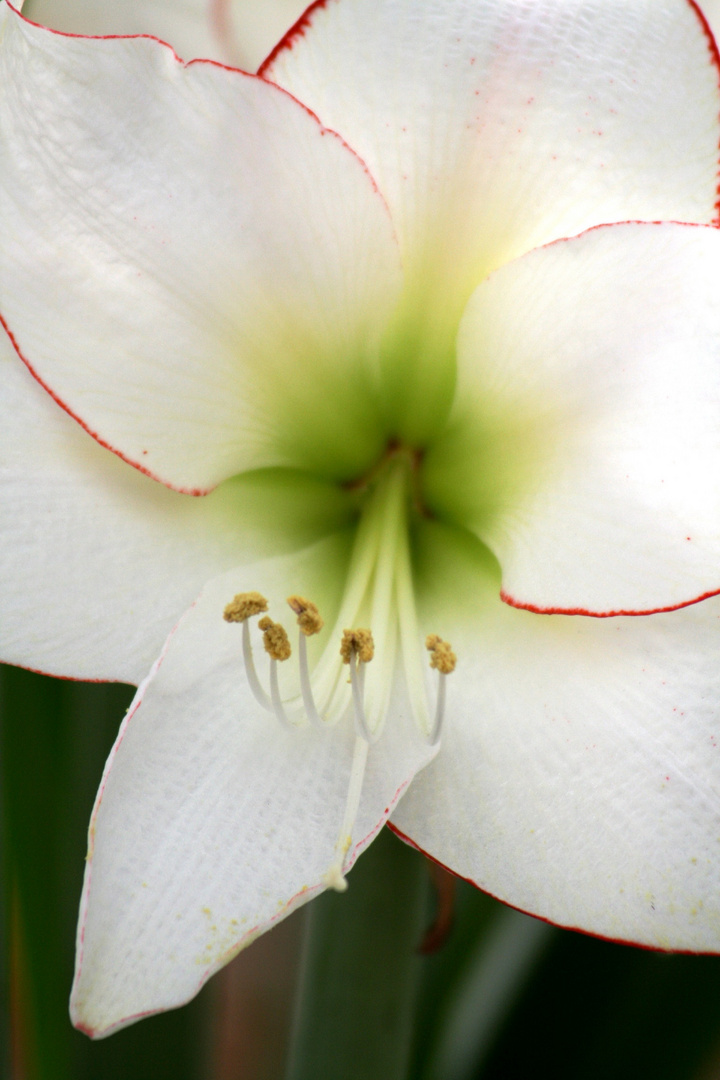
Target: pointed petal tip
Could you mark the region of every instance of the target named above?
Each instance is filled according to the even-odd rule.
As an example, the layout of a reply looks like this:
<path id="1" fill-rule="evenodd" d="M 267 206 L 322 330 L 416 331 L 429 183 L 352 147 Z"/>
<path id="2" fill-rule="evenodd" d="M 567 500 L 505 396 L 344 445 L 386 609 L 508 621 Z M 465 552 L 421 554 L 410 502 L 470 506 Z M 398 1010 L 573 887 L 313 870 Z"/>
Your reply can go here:
<path id="1" fill-rule="evenodd" d="M 73 995 L 71 997 L 69 1013 L 72 1025 L 75 1029 L 94 1041 L 100 1041 L 135 1023 L 165 1010 L 161 1008 L 151 1009 L 111 1020 L 97 1020 L 94 1024 L 86 1014 L 88 1011 L 84 1005 L 76 1006 Z M 179 1002 L 179 1006 L 187 1002 Z"/>
<path id="2" fill-rule="evenodd" d="M 74 1016 L 71 1009 L 71 1021 L 74 1028 L 94 1040 L 97 1037 L 98 1033 L 94 1028 L 87 1024 L 79 1016 Z"/>

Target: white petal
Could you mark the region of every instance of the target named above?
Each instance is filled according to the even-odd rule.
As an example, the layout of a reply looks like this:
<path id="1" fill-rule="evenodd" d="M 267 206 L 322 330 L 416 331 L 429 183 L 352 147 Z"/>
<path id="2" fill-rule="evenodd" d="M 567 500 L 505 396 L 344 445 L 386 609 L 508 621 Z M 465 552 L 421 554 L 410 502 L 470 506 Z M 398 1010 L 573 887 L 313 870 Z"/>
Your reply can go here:
<path id="1" fill-rule="evenodd" d="M 285 32 L 303 12 L 306 6 L 302 0 L 170 0 L 69 0 L 31 0 L 24 5 L 24 14 L 33 21 L 58 30 L 78 34 L 107 35 L 149 34 L 168 42 L 184 59 L 202 57 L 236 65 L 250 71 L 255 69 Z"/>
<path id="2" fill-rule="evenodd" d="M 148 34 L 165 41 L 173 47 L 177 54 L 186 59 L 201 57 L 225 62 L 229 60 L 215 34 L 210 12 L 210 0 L 80 0 L 26 0 L 22 11 L 29 20 L 65 33 L 84 35 L 127 35 Z"/>
<path id="3" fill-rule="evenodd" d="M 351 722 L 322 733 L 311 727 L 289 732 L 256 705 L 247 688 L 240 658 L 240 627 L 222 622 L 222 608 L 235 591 L 259 587 L 272 601 L 297 587 L 323 601 L 333 569 L 347 557 L 347 544 L 331 540 L 304 556 L 231 573 L 211 582 L 178 627 L 148 682 L 142 686 L 107 765 L 90 828 L 90 853 L 79 925 L 76 979 L 70 1007 L 75 1024 L 97 1038 L 148 1013 L 180 1005 L 194 995 L 210 975 L 267 928 L 322 890 L 322 877 L 331 864 L 344 813 L 354 738 Z M 378 831 L 413 776 L 435 753 L 416 734 L 399 694 L 391 723 L 380 741 L 371 748 L 349 862 L 353 862 Z"/>
<path id="4" fill-rule="evenodd" d="M 358 157 L 290 96 L 258 78 L 202 61 L 183 66 L 167 47 L 151 39 L 87 39 L 66 37 L 32 26 L 4 5 L 0 8 L 0 137 L 4 149 L 0 180 L 0 309 L 27 364 L 101 442 L 178 490 L 203 491 L 242 469 L 272 464 L 323 465 L 344 474 L 357 472 L 378 454 L 373 380 L 374 354 L 400 283 L 397 247 L 384 203 Z"/>
<path id="5" fill-rule="evenodd" d="M 598 223 L 632 219 L 712 222 L 717 212 L 719 90 L 717 51 L 694 5 L 686 0 L 634 0 L 629 4 L 600 0 L 413 0 L 341 0 L 316 4 L 261 72 L 290 90 L 347 139 L 368 164 L 388 200 L 401 240 L 408 272 L 423 296 L 442 289 L 452 316 L 488 270 L 551 239 L 571 235 Z"/>
<path id="6" fill-rule="evenodd" d="M 720 233 L 714 228 L 673 225 L 630 224 L 606 227 L 536 251 L 499 270 L 477 289 L 462 321 L 458 342 L 459 374 L 455 416 L 447 439 L 427 458 L 429 493 L 436 489 L 438 505 L 471 527 L 493 550 L 502 567 L 504 596 L 513 604 L 539 610 L 603 614 L 644 612 L 678 606 L 720 590 L 720 385 L 720 294 Z M 494 424 L 499 442 L 487 437 Z"/>
<path id="7" fill-rule="evenodd" d="M 720 600 L 714 599 L 673 613 L 606 620 L 564 616 L 542 616 L 502 606 L 484 582 L 464 576 L 456 557 L 452 569 L 457 596 L 471 595 L 475 602 L 474 622 L 452 628 L 459 663 L 448 683 L 448 708 L 444 735 L 437 759 L 415 782 L 393 817 L 393 824 L 436 859 L 504 901 L 553 922 L 614 939 L 679 950 L 720 952 L 720 714 L 718 710 L 718 651 L 720 647 Z"/>
<path id="8" fill-rule="evenodd" d="M 0 327 L 0 396 L 3 412 L 0 435 L 0 649 L 2 660 L 77 678 L 122 680 L 137 683 L 145 676 L 172 627 L 207 579 L 240 562 L 307 543 L 342 520 L 342 508 L 329 487 L 292 474 L 273 483 L 256 474 L 225 484 L 204 499 L 174 493 L 125 464 L 93 440 L 46 394 L 17 358 Z M 287 531 L 287 514 L 295 521 L 292 536 Z"/>

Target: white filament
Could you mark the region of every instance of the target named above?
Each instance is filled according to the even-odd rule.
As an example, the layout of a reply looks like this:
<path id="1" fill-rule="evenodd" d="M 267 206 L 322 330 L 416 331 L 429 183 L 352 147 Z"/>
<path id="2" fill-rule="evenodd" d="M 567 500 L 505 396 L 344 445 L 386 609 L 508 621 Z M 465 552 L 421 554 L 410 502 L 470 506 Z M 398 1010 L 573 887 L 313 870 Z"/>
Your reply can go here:
<path id="1" fill-rule="evenodd" d="M 432 727 L 427 737 L 428 744 L 435 746 L 439 741 L 441 736 L 445 712 L 446 694 L 446 680 L 447 676 L 441 672 L 438 672 L 438 688 L 435 712 Z"/>
<path id="2" fill-rule="evenodd" d="M 242 639 L 243 657 L 248 681 L 251 691 L 258 702 L 267 712 L 275 713 L 274 704 L 261 685 L 258 678 L 254 664 L 252 648 L 249 630 L 249 620 L 245 619 L 242 624 Z"/>
<path id="3" fill-rule="evenodd" d="M 294 729 L 302 725 L 305 717 L 317 728 L 324 729 L 331 725 L 320 716 L 313 694 L 307 654 L 306 636 L 300 632 L 298 646 L 300 683 L 305 716 L 289 716 L 280 694 L 277 666 L 278 662 L 272 657 L 270 663 L 270 696 L 266 693 L 260 682 L 255 668 L 249 630 L 249 619 L 243 622 L 242 640 L 243 656 L 249 685 L 253 695 L 263 709 L 273 714 L 284 727 Z M 368 722 L 364 704 L 365 664 L 359 661 L 353 652 L 350 662 L 350 678 L 352 689 L 353 712 L 356 736 L 367 744 L 376 743 L 382 731 L 382 722 L 372 731 Z M 432 723 L 428 723 L 427 699 L 419 700 L 418 685 L 414 686 L 413 709 L 416 719 L 430 745 L 436 745 L 441 737 L 446 705 L 446 676 L 439 671 L 436 703 Z M 412 652 L 419 659 L 419 652 L 416 647 Z M 410 651 L 403 650 L 406 662 Z M 418 679 L 421 687 L 424 680 Z"/>
<path id="4" fill-rule="evenodd" d="M 352 651 L 349 663 L 353 702 L 353 708 L 356 736 L 369 744 L 376 742 L 380 732 L 380 727 L 374 733 L 370 731 L 364 707 L 364 672 L 365 666 L 362 662 L 358 662 L 356 654 Z"/>
<path id="5" fill-rule="evenodd" d="M 295 720 L 291 719 L 287 714 L 280 696 L 277 667 L 278 669 L 278 662 L 275 658 L 271 658 L 270 663 L 270 679 L 272 710 L 277 718 L 283 726 L 292 729 L 301 726 L 303 717 L 299 717 Z"/>
<path id="6" fill-rule="evenodd" d="M 306 714 L 312 724 L 321 730 L 327 726 L 318 712 L 312 692 L 307 655 L 306 635 L 300 630 L 298 649 L 301 691 Z"/>

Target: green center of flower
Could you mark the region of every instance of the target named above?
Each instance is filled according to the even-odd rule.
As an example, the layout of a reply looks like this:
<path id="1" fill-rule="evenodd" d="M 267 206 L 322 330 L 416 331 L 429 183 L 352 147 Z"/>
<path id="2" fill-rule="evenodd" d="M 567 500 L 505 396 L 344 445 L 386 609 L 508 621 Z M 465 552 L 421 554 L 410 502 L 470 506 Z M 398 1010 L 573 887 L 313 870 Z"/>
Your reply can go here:
<path id="1" fill-rule="evenodd" d="M 500 583 L 498 563 L 480 538 L 467 505 L 489 519 L 502 494 L 511 487 L 505 479 L 513 461 L 512 425 L 503 430 L 504 443 L 491 424 L 472 426 L 473 440 L 467 440 L 466 428 L 449 426 L 425 449 L 389 437 L 368 463 L 347 477 L 335 477 L 331 445 L 325 469 L 269 468 L 241 474 L 224 483 L 210 498 L 252 535 L 243 537 L 245 548 L 265 558 L 310 548 L 324 542 L 326 554 L 309 581 L 287 581 L 287 592 L 311 593 L 331 629 L 332 646 L 313 639 L 310 645 L 310 664 L 323 708 L 334 717 L 349 702 L 338 671 L 337 644 L 345 628 L 367 627 L 372 630 L 377 652 L 367 676 L 366 698 L 368 722 L 372 731 L 381 729 L 396 666 L 402 666 L 419 729 L 426 733 L 431 729 L 425 683 L 426 656 L 418 644 L 429 631 L 453 638 L 457 620 L 474 619 L 477 605 L 469 599 L 490 589 L 496 597 Z M 471 589 L 459 582 L 472 577 Z"/>
<path id="2" fill-rule="evenodd" d="M 474 618 L 485 587 L 497 594 L 499 575 L 494 557 L 463 519 L 466 486 L 473 507 L 484 501 L 477 496 L 485 483 L 484 511 L 491 515 L 495 497 L 483 474 L 482 459 L 502 475 L 503 446 L 491 425 L 453 428 L 446 420 L 438 435 L 421 446 L 379 434 L 387 428 L 375 415 L 367 445 L 381 446 L 353 469 L 347 469 L 348 453 L 333 455 L 338 424 L 326 436 L 322 466 L 299 453 L 304 468 L 275 468 L 244 474 L 221 486 L 245 521 L 250 520 L 262 537 L 262 556 L 299 551 L 299 580 L 283 580 L 287 602 L 298 621 L 297 642 L 285 631 L 289 611 L 276 590 L 271 606 L 260 593 L 240 593 L 224 611 L 227 620 L 242 622 L 243 655 L 250 689 L 261 706 L 287 726 L 331 727 L 345 717 L 354 717 L 355 745 L 344 818 L 340 824 L 334 860 L 326 876 L 326 885 L 344 889 L 344 865 L 360 800 L 369 747 L 379 739 L 390 716 L 390 699 L 401 675 L 416 727 L 430 745 L 439 739 L 445 709 L 446 677 L 455 667 L 455 655 L 443 637 L 451 637 L 464 608 Z M 256 672 L 251 639 L 260 632 L 270 661 L 269 682 Z M 482 444 L 468 445 L 466 431 L 481 432 Z M 321 445 L 316 431 L 309 458 L 315 457 Z"/>

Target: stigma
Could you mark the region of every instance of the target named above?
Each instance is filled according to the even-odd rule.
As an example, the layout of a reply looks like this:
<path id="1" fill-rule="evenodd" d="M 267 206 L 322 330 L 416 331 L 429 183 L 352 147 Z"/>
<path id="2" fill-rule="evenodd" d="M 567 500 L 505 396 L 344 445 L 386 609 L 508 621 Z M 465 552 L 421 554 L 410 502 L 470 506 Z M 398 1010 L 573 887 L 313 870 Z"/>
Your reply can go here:
<path id="1" fill-rule="evenodd" d="M 334 640 L 327 643 L 311 675 L 306 641 L 323 630 L 324 622 L 316 605 L 302 596 L 292 595 L 286 600 L 298 624 L 297 667 L 299 693 L 284 697 L 280 689 L 279 666 L 291 658 L 293 652 L 287 630 L 267 614 L 269 606 L 266 598 L 257 592 L 238 593 L 224 609 L 223 617 L 228 622 L 242 624 L 242 651 L 249 687 L 258 703 L 286 728 L 296 729 L 310 724 L 321 730 L 334 726 L 352 708 L 355 738 L 345 810 L 335 846 L 334 857 L 323 879 L 326 886 L 342 892 L 347 887 L 344 868 L 360 803 L 369 749 L 380 738 L 387 716 L 372 721 L 366 710 L 366 669 L 376 656 L 376 644 L 370 628 L 343 629 Z M 456 668 L 456 658 L 451 646 L 435 633 L 426 638 L 425 645 L 430 654 L 429 665 L 438 678 L 434 709 L 430 709 L 423 675 L 422 693 L 426 700 L 423 708 L 417 709 L 418 692 L 411 693 L 415 718 L 426 740 L 435 745 L 441 736 L 446 704 L 445 678 Z M 264 687 L 256 671 L 250 629 L 250 620 L 260 615 L 257 625 L 269 663 L 269 692 Z M 389 678 L 393 674 L 395 650 L 392 646 L 390 657 L 392 664 L 384 663 L 381 673 Z M 389 701 L 391 687 L 385 686 L 380 700 Z M 349 680 L 342 677 L 342 671 L 349 668 Z M 350 701 L 347 696 L 348 681 L 350 685 Z M 387 635 L 383 635 L 384 642 L 389 645 Z M 408 671 L 409 680 L 416 673 Z"/>

